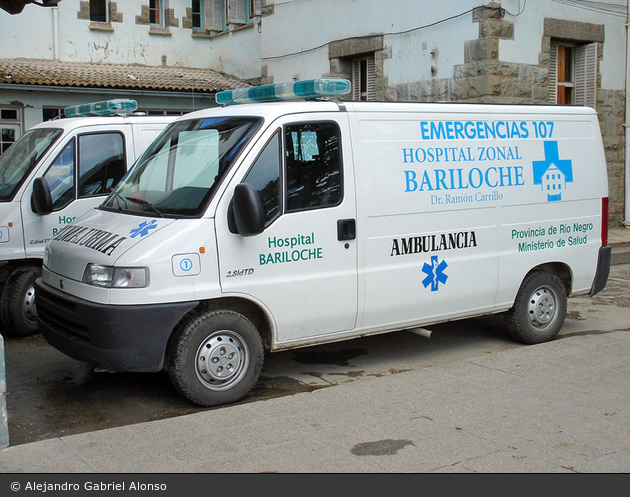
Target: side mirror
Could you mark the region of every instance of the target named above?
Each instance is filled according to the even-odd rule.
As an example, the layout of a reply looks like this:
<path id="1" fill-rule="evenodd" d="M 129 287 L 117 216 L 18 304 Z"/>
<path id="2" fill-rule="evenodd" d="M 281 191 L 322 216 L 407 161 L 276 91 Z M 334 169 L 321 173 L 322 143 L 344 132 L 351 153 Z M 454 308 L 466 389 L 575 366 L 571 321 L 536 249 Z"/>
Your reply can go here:
<path id="1" fill-rule="evenodd" d="M 245 183 L 241 183 L 235 187 L 234 194 L 231 205 L 231 209 L 233 212 L 235 226 L 239 234 L 246 237 L 259 234 L 264 231 L 265 223 L 265 216 L 264 209 L 261 198 L 258 192 L 252 185 Z"/>
<path id="2" fill-rule="evenodd" d="M 47 215 L 51 213 L 53 209 L 51 192 L 47 180 L 43 177 L 39 177 L 34 180 L 33 185 L 33 191 L 31 199 L 31 205 L 32 211 L 39 215 Z"/>

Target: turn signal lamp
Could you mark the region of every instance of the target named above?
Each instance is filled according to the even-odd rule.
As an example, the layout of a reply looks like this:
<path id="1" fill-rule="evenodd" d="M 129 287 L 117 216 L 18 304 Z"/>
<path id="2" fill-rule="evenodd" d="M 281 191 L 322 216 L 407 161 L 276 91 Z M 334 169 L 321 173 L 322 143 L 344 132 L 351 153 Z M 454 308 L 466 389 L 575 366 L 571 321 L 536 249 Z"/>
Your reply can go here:
<path id="1" fill-rule="evenodd" d="M 68 107 L 64 109 L 64 115 L 67 117 L 104 116 L 113 115 L 127 115 L 133 113 L 137 108 L 137 103 L 135 100 L 123 99 L 116 99 L 112 100 L 91 103 Z"/>
<path id="2" fill-rule="evenodd" d="M 323 97 L 337 96 L 346 94 L 351 91 L 351 84 L 349 80 L 336 78 L 320 78 L 316 79 L 289 83 L 285 83 L 238 89 L 221 91 L 216 94 L 216 102 L 221 105 L 232 103 L 261 102 L 303 99 L 311 99 Z"/>

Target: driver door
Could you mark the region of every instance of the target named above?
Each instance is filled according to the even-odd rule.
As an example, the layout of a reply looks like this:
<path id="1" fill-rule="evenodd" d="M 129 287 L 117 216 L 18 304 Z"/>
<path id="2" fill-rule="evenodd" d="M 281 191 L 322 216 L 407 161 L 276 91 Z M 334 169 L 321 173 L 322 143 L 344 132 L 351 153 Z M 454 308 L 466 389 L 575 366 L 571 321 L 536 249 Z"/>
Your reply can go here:
<path id="1" fill-rule="evenodd" d="M 261 197 L 266 215 L 266 227 L 262 234 L 246 237 L 229 230 L 227 211 L 232 194 L 222 200 L 224 204 L 216 218 L 218 239 L 221 286 L 225 295 L 238 295 L 253 300 L 267 310 L 275 324 L 274 345 L 300 342 L 311 343 L 323 337 L 353 330 L 356 325 L 358 301 L 357 249 L 354 231 L 356 212 L 352 165 L 346 116 L 342 115 L 333 120 L 327 115 L 298 122 L 288 118 L 268 132 L 251 168 L 240 181 L 254 185 Z"/>

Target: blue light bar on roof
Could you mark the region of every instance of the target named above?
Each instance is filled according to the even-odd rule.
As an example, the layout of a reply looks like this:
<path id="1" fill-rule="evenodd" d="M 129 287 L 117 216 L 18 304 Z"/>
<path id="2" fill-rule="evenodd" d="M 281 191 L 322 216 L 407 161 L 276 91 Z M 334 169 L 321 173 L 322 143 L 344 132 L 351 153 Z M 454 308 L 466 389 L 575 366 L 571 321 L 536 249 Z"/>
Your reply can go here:
<path id="1" fill-rule="evenodd" d="M 351 91 L 351 84 L 349 80 L 336 78 L 320 78 L 316 79 L 289 83 L 285 83 L 238 89 L 221 91 L 216 94 L 216 102 L 221 105 L 232 103 L 259 102 L 285 100 L 308 99 L 330 96 L 336 96 L 346 94 Z"/>
<path id="2" fill-rule="evenodd" d="M 137 103 L 135 100 L 123 99 L 115 99 L 111 100 L 91 103 L 68 107 L 64 109 L 64 116 L 69 117 L 99 116 L 118 115 L 125 115 L 133 113 L 137 108 Z"/>

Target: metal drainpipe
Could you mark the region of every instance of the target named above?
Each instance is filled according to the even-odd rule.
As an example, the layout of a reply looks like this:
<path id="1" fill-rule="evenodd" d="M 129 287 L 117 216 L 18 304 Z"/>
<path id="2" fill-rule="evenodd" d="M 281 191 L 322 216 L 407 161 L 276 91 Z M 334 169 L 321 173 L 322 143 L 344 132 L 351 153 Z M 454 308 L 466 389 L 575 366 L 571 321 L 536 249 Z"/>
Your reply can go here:
<path id="1" fill-rule="evenodd" d="M 628 0 L 627 5 L 626 38 L 626 47 L 625 88 L 625 121 L 624 125 L 625 143 L 625 166 L 624 170 L 625 174 L 624 203 L 625 208 L 624 219 L 624 225 L 630 229 L 630 94 L 630 31 L 630 0 Z"/>
<path id="2" fill-rule="evenodd" d="M 58 7 L 54 6 L 56 7 L 52 7 L 53 25 L 53 44 L 54 60 L 59 60 L 59 40 L 58 17 Z"/>

